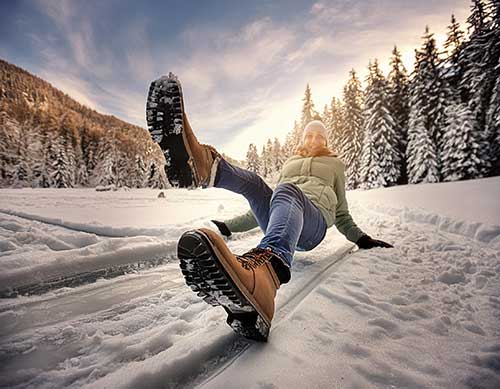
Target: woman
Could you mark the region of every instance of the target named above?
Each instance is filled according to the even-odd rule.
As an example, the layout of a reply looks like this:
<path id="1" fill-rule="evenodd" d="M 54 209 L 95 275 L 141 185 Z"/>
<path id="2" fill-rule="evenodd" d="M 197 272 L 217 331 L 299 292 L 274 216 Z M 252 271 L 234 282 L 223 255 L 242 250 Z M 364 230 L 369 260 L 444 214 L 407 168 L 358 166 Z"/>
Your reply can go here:
<path id="1" fill-rule="evenodd" d="M 185 188 L 202 187 L 219 187 L 241 194 L 248 200 L 251 212 L 265 236 L 256 247 L 241 255 L 232 254 L 224 241 L 216 232 L 206 228 L 195 229 L 184 233 L 178 243 L 178 258 L 187 284 L 210 304 L 222 306 L 228 314 L 227 323 L 238 333 L 248 338 L 266 341 L 274 313 L 274 298 L 280 285 L 291 280 L 290 268 L 295 250 L 311 250 L 322 241 L 328 228 L 335 224 L 346 237 L 361 247 L 393 247 L 387 243 L 371 239 L 356 226 L 349 214 L 345 194 L 344 164 L 327 148 L 327 132 L 321 121 L 312 121 L 305 127 L 301 145 L 295 154 L 284 163 L 278 185 L 274 191 L 256 174 L 228 163 L 213 147 L 198 143 L 185 114 L 180 82 L 171 74 L 152 82 L 149 92 L 146 111 L 149 129 L 153 138 L 160 146 L 165 156 L 167 177 L 172 185 Z"/>

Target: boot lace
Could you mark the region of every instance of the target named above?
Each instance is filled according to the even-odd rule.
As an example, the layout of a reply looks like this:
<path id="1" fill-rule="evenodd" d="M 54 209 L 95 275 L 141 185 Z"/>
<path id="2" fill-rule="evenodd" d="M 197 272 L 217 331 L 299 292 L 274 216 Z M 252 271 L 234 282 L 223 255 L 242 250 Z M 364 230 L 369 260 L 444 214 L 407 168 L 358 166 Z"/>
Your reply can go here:
<path id="1" fill-rule="evenodd" d="M 249 270 L 254 269 L 270 261 L 270 260 L 274 254 L 270 249 L 254 248 L 249 251 L 241 255 L 236 256 L 236 259 L 240 262 L 242 266 L 245 270 Z"/>

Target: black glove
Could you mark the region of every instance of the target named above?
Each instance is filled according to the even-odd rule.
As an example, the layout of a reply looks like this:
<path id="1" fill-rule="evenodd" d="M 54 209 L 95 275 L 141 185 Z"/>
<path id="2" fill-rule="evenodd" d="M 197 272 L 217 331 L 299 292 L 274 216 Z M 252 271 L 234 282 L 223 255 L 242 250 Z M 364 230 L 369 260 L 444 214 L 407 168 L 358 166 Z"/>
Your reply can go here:
<path id="1" fill-rule="evenodd" d="M 368 235 L 362 235 L 358 240 L 356 243 L 361 249 L 368 249 L 376 247 L 392 248 L 393 246 L 392 245 L 381 240 L 373 239 Z"/>
<path id="2" fill-rule="evenodd" d="M 218 228 L 222 235 L 227 236 L 225 237 L 229 237 L 233 234 L 231 232 L 225 223 L 220 221 L 215 220 L 211 220 Z"/>

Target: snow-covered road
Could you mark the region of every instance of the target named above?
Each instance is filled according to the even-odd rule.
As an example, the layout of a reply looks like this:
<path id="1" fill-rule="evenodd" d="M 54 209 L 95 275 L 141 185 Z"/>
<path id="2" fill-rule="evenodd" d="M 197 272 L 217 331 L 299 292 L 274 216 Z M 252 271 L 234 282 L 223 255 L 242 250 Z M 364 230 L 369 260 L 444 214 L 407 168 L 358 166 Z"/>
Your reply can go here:
<path id="1" fill-rule="evenodd" d="M 223 219 L 247 210 L 245 200 L 223 190 L 166 191 L 166 199 L 156 199 L 158 191 L 139 190 L 126 192 L 98 193 L 88 190 L 0 190 L 0 239 L 0 276 L 10 287 L 65 276 L 150 259 L 164 258 L 160 265 L 142 269 L 136 266 L 130 273 L 69 288 L 57 288 L 43 294 L 0 300 L 0 387 L 195 387 L 331 387 L 354 388 L 377 387 L 500 387 L 500 215 L 490 206 L 464 215 L 453 202 L 457 192 L 477 195 L 481 204 L 494 203 L 500 184 L 499 178 L 443 185 L 423 185 L 347 193 L 351 212 L 358 225 L 369 234 L 394 243 L 395 249 L 360 250 L 346 255 L 355 247 L 333 228 L 329 230 L 324 242 L 310 253 L 296 253 L 292 281 L 280 289 L 277 299 L 277 310 L 268 344 L 257 344 L 237 337 L 226 324 L 223 309 L 210 307 L 185 286 L 175 258 L 175 244 L 181 233 L 190 227 L 208 226 L 211 218 Z M 263 235 L 257 230 L 237 235 L 227 243 L 234 252 L 242 252 L 254 246 Z M 442 212 L 430 205 L 443 203 Z"/>

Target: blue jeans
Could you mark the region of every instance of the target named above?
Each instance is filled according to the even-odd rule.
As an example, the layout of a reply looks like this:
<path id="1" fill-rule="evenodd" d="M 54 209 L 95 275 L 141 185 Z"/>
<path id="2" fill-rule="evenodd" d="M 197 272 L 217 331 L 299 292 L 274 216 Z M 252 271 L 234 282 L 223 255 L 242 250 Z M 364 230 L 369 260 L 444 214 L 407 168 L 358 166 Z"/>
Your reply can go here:
<path id="1" fill-rule="evenodd" d="M 290 267 L 292 263 L 295 250 L 302 251 L 308 251 L 314 248 L 323 240 L 327 228 L 325 220 L 318 208 L 312 203 L 296 185 L 288 183 L 279 184 L 274 191 L 265 183 L 263 179 L 253 172 L 234 166 L 222 158 L 218 164 L 214 187 L 223 188 L 242 195 L 246 198 L 257 221 L 265 235 L 257 247 L 262 248 L 269 248 L 275 253 Z"/>

